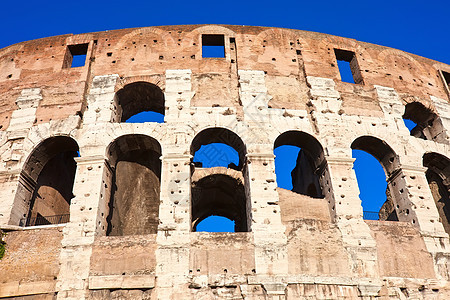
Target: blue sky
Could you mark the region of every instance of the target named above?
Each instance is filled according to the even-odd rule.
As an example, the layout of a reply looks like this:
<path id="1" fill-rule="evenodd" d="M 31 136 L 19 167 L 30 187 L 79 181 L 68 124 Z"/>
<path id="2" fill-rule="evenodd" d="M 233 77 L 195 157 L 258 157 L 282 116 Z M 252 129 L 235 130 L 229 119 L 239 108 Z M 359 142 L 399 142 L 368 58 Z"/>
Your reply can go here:
<path id="1" fill-rule="evenodd" d="M 148 26 L 187 24 L 226 24 L 282 27 L 327 33 L 356 39 L 362 41 L 392 47 L 450 64 L 450 32 L 448 24 L 448 13 L 450 9 L 450 1 L 419 1 L 415 0 L 385 1 L 232 1 L 111 1 L 32 1 L 26 0 L 21 2 L 5 1 L 1 4 L 2 16 L 2 26 L 0 26 L 0 48 L 26 40 L 69 33 L 79 33 Z M 368 186 L 374 187 L 373 178 L 368 177 Z M 354 151 L 357 160 L 355 167 L 363 159 Z M 363 181 L 366 175 L 357 174 L 358 180 Z M 287 177 L 277 171 L 277 177 Z M 373 191 L 368 191 L 364 194 L 375 195 Z M 378 205 L 365 210 L 376 210 Z M 384 192 L 383 187 L 377 187 L 378 191 Z M 380 174 L 377 179 L 385 180 Z M 281 185 L 289 182 L 284 179 Z M 380 194 L 375 199 L 384 196 Z M 365 200 L 370 203 L 375 201 Z"/>
<path id="2" fill-rule="evenodd" d="M 19 2 L 9 1 L 1 1 L 2 25 L 0 29 L 0 48 L 21 41 L 62 34 L 88 32 L 146 26 L 182 24 L 227 24 L 269 26 L 282 27 L 321 32 L 346 37 L 354 38 L 358 40 L 393 47 L 450 64 L 448 14 L 450 2 L 445 0 L 431 1 L 406 0 L 396 1 L 298 1 L 176 1 L 115 1 L 88 1 L 84 0 L 70 1 L 36 1 L 24 0 Z"/>

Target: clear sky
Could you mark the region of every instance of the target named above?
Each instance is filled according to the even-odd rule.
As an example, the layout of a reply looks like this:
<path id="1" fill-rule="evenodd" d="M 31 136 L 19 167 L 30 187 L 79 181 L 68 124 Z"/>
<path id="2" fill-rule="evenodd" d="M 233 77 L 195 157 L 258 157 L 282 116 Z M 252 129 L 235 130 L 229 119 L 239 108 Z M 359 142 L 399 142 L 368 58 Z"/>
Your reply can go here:
<path id="1" fill-rule="evenodd" d="M 147 26 L 186 24 L 226 24 L 282 27 L 327 33 L 396 48 L 450 64 L 450 44 L 448 20 L 450 1 L 444 0 L 425 1 L 421 0 L 367 1 L 363 0 L 355 1 L 300 1 L 202 1 L 138 1 L 134 0 L 122 1 L 113 0 L 107 1 L 57 1 L 53 0 L 43 1 L 21 0 L 23 1 L 2 1 L 1 5 L 0 48 L 22 41 L 61 34 L 78 33 Z"/>
<path id="2" fill-rule="evenodd" d="M 450 1 L 446 0 L 419 1 L 415 0 L 386 1 L 382 0 L 376 1 L 261 1 L 139 1 L 132 0 L 124 1 L 88 1 L 84 0 L 70 1 L 23 1 L 2 1 L 1 7 L 0 48 L 23 41 L 62 34 L 91 32 L 135 27 L 186 24 L 226 24 L 282 27 L 327 33 L 395 48 L 450 64 L 450 30 L 448 24 L 448 13 L 450 9 Z M 365 176 L 357 176 L 360 181 Z"/>

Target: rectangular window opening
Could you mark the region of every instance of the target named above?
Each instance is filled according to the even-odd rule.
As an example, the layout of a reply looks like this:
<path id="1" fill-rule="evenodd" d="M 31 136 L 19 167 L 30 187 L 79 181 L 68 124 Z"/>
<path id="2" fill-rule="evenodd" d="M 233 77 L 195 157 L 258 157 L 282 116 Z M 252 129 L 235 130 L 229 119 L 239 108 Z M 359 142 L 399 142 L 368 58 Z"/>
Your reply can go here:
<path id="1" fill-rule="evenodd" d="M 86 61 L 87 54 L 89 43 L 84 44 L 68 45 L 67 47 L 65 60 L 64 63 L 64 68 L 70 68 L 81 67 L 85 65 Z"/>
<path id="2" fill-rule="evenodd" d="M 224 58 L 225 56 L 225 42 L 224 35 L 214 34 L 204 34 L 206 35 L 202 35 L 202 57 L 207 58 Z"/>
<path id="3" fill-rule="evenodd" d="M 335 54 L 341 78 L 341 81 L 356 84 L 362 84 L 363 82 L 359 66 L 354 52 L 345 50 L 338 49 L 334 49 Z"/>

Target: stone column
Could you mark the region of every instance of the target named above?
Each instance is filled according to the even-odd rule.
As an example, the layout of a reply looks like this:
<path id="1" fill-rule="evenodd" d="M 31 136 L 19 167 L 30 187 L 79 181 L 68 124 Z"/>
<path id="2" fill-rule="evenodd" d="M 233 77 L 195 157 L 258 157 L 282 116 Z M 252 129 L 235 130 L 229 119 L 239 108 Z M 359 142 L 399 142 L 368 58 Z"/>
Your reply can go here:
<path id="1" fill-rule="evenodd" d="M 426 168 L 414 166 L 402 165 L 400 174 L 393 179 L 398 189 L 398 200 L 396 201 L 399 208 L 397 209 L 399 220 L 410 222 L 418 228 L 425 242 L 427 249 L 434 258 L 434 266 L 437 278 L 448 280 L 450 277 L 448 265 L 450 267 L 450 247 L 448 234 L 445 231 L 441 222 L 439 221 L 440 217 L 428 184 L 425 173 Z"/>
<path id="2" fill-rule="evenodd" d="M 361 202 L 359 198 L 359 190 L 355 172 L 352 170 L 354 159 L 350 157 L 326 157 L 332 186 L 332 190 L 335 198 L 331 208 L 335 215 L 335 221 L 342 234 L 344 246 L 347 250 L 351 268 L 356 276 L 365 277 L 378 277 L 377 254 L 376 243 L 370 233 L 370 229 L 363 219 L 363 212 Z"/>
<path id="3" fill-rule="evenodd" d="M 166 70 L 166 74 L 165 101 L 166 111 L 165 118 L 165 122 L 172 124 L 185 122 L 190 120 L 189 112 L 190 106 L 190 102 L 195 93 L 190 89 L 192 88 L 191 81 L 191 72 L 190 68 L 185 70 Z"/>
<path id="4" fill-rule="evenodd" d="M 247 160 L 247 174 L 244 174 L 247 198 L 252 203 L 248 203 L 248 211 L 251 207 L 251 229 L 253 233 L 255 245 L 255 265 L 257 274 L 287 274 L 288 268 L 287 247 L 286 249 L 287 239 L 285 233 L 285 227 L 281 222 L 281 216 L 276 185 L 275 167 L 272 141 L 268 141 L 266 132 L 269 98 L 267 91 L 264 72 L 256 70 L 238 70 L 240 87 L 239 94 L 243 106 L 245 123 L 248 124 L 248 129 L 246 141 L 248 149 Z"/>
<path id="5" fill-rule="evenodd" d="M 37 108 L 42 97 L 40 88 L 33 88 L 29 89 L 22 89 L 21 94 L 16 101 L 18 109 L 13 112 L 11 118 L 9 126 L 7 130 L 7 134 L 8 140 L 13 140 L 23 138 L 27 136 L 30 129 L 33 125 L 35 121 Z"/>
<path id="6" fill-rule="evenodd" d="M 70 221 L 65 227 L 63 231 L 62 249 L 60 256 L 60 262 L 61 266 L 57 284 L 58 295 L 58 299 L 86 299 L 87 295 L 89 273 L 90 267 L 90 259 L 92 252 L 92 245 L 94 241 L 95 235 L 103 233 L 106 229 L 107 204 L 109 200 L 109 186 L 106 182 L 108 177 L 111 176 L 111 172 L 103 156 L 93 156 L 76 158 L 77 168 L 74 185 L 74 189 L 75 198 L 72 199 L 70 207 Z"/>
<path id="7" fill-rule="evenodd" d="M 156 274 L 158 278 L 158 288 L 156 291 L 159 299 L 172 299 L 173 294 L 180 288 L 186 284 L 186 276 L 189 275 L 189 256 L 191 224 L 190 179 L 190 164 L 191 156 L 171 153 L 162 156 L 161 188 L 159 213 L 160 223 L 157 236 L 158 248 L 156 252 Z"/>
<path id="8" fill-rule="evenodd" d="M 191 70 L 166 70 L 165 104 L 166 108 L 165 121 L 171 125 L 167 129 L 167 137 L 163 142 L 163 148 L 160 202 L 159 215 L 160 221 L 157 237 L 158 248 L 156 252 L 156 275 L 158 279 L 158 287 L 156 291 L 158 299 L 173 299 L 178 289 L 184 288 L 187 283 L 187 277 L 190 263 L 189 256 L 191 225 L 191 191 L 190 176 L 191 172 L 188 134 L 191 128 L 187 126 L 190 121 L 190 101 L 194 94 L 191 90 Z"/>
<path id="9" fill-rule="evenodd" d="M 3 147 L 9 147 L 4 150 L 2 165 L 0 166 L 1 176 L 1 181 L 4 185 L 7 181 L 11 189 L 7 188 L 0 191 L 0 224 L 19 225 L 20 220 L 28 211 L 29 207 L 29 203 L 24 203 L 22 197 L 15 197 L 19 187 L 20 174 L 22 167 L 21 163 L 25 162 L 27 155 L 24 151 L 24 141 L 27 137 L 35 121 L 37 108 L 42 99 L 41 88 L 31 88 L 29 89 L 23 89 L 16 101 L 17 109 L 12 113 L 10 123 L 5 133 L 7 142 Z M 28 178 L 22 178 L 23 182 L 22 188 L 30 189 L 31 194 L 35 184 L 35 181 L 27 181 Z"/>
<path id="10" fill-rule="evenodd" d="M 14 205 L 19 205 L 19 203 L 14 203 L 15 195 L 18 189 L 19 185 L 20 170 L 16 170 L 12 171 L 8 171 L 0 172 L 0 183 L 2 187 L 0 190 L 0 224 L 5 225 L 7 224 L 12 225 L 19 225 L 20 221 L 24 216 L 20 212 L 27 212 L 29 208 L 26 203 L 20 203 L 20 205 L 25 206 L 17 210 L 13 209 Z M 30 190 L 34 186 L 29 186 Z"/>
<path id="11" fill-rule="evenodd" d="M 115 87 L 117 81 L 119 77 L 116 73 L 111 75 L 95 76 L 93 79 L 87 98 L 87 109 L 83 117 L 83 125 L 110 122 L 117 119 L 117 107 L 114 107 Z"/>
<path id="12" fill-rule="evenodd" d="M 253 232 L 255 245 L 255 265 L 257 274 L 288 274 L 287 239 L 285 233 L 285 227 L 281 221 L 281 214 L 278 202 L 278 196 L 275 172 L 274 156 L 267 148 L 271 149 L 272 145 L 266 145 L 266 152 L 252 153 L 247 155 L 247 163 L 248 175 L 246 178 L 247 199 L 252 201 L 248 204 L 251 208 L 251 231 Z"/>

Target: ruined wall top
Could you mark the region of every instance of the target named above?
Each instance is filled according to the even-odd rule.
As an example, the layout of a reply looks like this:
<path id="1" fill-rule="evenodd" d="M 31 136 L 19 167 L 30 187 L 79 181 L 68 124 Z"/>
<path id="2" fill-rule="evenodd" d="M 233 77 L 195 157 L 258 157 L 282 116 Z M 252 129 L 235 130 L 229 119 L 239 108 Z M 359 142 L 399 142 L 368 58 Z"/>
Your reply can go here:
<path id="1" fill-rule="evenodd" d="M 7 128 L 13 111 L 17 108 L 15 102 L 22 89 L 37 87 L 42 89 L 42 99 L 36 112 L 36 123 L 45 123 L 52 119 L 62 119 L 75 114 L 83 114 L 85 107 L 85 94 L 93 77 L 101 75 L 119 74 L 116 91 L 130 82 L 145 81 L 156 84 L 164 90 L 164 72 L 169 69 L 192 69 L 194 88 L 196 92 L 192 106 L 233 106 L 230 102 L 238 93 L 237 70 L 264 70 L 268 84 L 268 92 L 272 99 L 268 107 L 279 108 L 305 109 L 308 99 L 306 89 L 296 83 L 306 81 L 304 77 L 313 76 L 333 79 L 343 101 L 343 110 L 348 114 L 356 113 L 371 116 L 383 116 L 378 104 L 374 103 L 374 85 L 395 88 L 404 103 L 419 101 L 431 108 L 430 95 L 449 101 L 448 88 L 444 74 L 450 73 L 449 65 L 398 50 L 341 37 L 319 33 L 290 29 L 227 25 L 179 25 L 173 26 L 147 27 L 51 37 L 19 43 L 0 50 L 0 128 Z M 334 49 L 353 52 L 357 60 L 358 81 L 356 85 L 341 82 Z M 223 58 L 202 58 L 202 35 L 223 35 L 225 54 Z M 84 67 L 70 68 L 71 55 L 85 53 L 87 57 Z M 208 82 L 215 85 L 214 92 L 207 88 Z"/>

